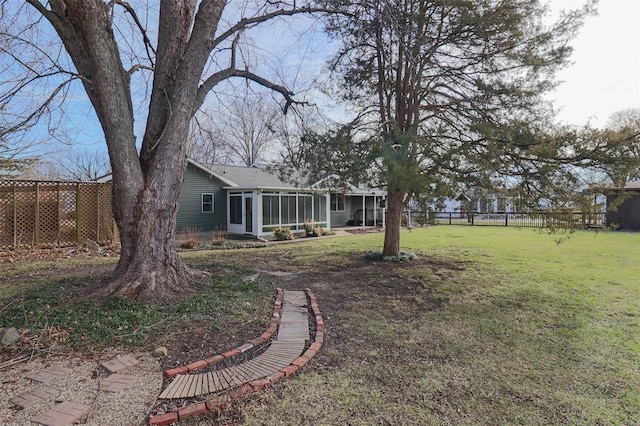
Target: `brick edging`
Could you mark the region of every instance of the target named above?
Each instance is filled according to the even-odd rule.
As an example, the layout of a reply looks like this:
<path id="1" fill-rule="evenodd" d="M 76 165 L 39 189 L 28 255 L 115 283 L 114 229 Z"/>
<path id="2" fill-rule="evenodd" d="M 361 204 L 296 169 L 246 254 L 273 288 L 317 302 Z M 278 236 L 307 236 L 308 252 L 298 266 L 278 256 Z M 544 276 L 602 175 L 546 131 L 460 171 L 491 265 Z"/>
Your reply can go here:
<path id="1" fill-rule="evenodd" d="M 223 407 L 231 401 L 239 399 L 255 391 L 269 387 L 280 380 L 293 374 L 315 356 L 320 349 L 324 341 L 325 324 L 315 296 L 309 287 L 304 290 L 309 299 L 310 306 L 316 321 L 315 339 L 306 351 L 288 365 L 272 375 L 246 383 L 235 388 L 226 393 L 224 400 L 214 399 L 189 405 L 174 411 L 154 416 L 149 419 L 149 425 L 160 426 L 170 425 L 189 416 L 203 414 L 209 411 L 216 411 Z M 256 346 L 266 343 L 277 330 L 279 324 L 284 292 L 281 288 L 276 288 L 277 294 L 274 304 L 274 311 L 267 329 L 260 337 L 251 340 L 236 348 L 210 358 L 194 362 L 188 365 L 164 371 L 165 377 L 170 378 L 180 374 L 186 374 L 200 370 L 229 358 L 239 355 Z"/>

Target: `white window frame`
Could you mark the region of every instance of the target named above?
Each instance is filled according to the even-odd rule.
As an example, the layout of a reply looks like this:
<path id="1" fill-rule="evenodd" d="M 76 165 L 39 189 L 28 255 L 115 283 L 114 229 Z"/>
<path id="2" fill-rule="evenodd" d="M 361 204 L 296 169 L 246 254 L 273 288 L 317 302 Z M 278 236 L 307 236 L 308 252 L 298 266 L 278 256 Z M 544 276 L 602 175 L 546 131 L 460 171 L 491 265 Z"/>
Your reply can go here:
<path id="1" fill-rule="evenodd" d="M 215 194 L 211 193 L 201 193 L 201 213 L 206 214 L 211 214 L 215 212 Z M 205 202 L 204 200 L 205 196 L 211 196 L 211 210 L 209 211 L 205 211 L 204 206 L 205 206 Z"/>
<path id="2" fill-rule="evenodd" d="M 345 212 L 346 197 L 344 193 L 330 193 L 330 211 L 333 212 Z M 336 208 L 337 209 L 333 210 L 333 206 L 331 202 L 331 198 L 335 195 L 336 197 Z M 340 197 L 342 200 L 342 209 L 339 208 L 340 205 L 339 201 Z"/>

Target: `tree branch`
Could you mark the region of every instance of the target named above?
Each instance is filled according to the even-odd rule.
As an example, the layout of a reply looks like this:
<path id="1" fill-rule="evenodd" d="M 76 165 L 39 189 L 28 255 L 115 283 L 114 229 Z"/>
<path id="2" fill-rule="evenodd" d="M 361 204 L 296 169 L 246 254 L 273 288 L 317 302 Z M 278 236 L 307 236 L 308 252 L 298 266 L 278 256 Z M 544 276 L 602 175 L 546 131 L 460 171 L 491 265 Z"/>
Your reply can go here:
<path id="1" fill-rule="evenodd" d="M 148 58 L 153 68 L 154 64 L 154 58 L 156 55 L 156 51 L 147 35 L 146 28 L 142 24 L 137 15 L 134 8 L 128 3 L 120 0 L 116 0 L 116 3 L 123 7 L 127 13 L 131 15 L 135 23 L 138 27 L 142 35 L 144 43 Z M 152 57 L 151 53 L 153 53 L 153 57 Z"/>
<path id="2" fill-rule="evenodd" d="M 19 129 L 24 127 L 33 120 L 39 118 L 49 106 L 53 100 L 63 89 L 67 85 L 78 77 L 74 76 L 58 85 L 47 99 L 29 115 L 15 124 L 7 128 L 0 128 L 0 140 L 4 139 L 8 135 L 15 132 Z"/>
<path id="3" fill-rule="evenodd" d="M 327 13 L 340 14 L 347 16 L 352 16 L 354 15 L 346 11 L 345 11 L 322 7 L 315 7 L 307 6 L 299 8 L 294 4 L 291 9 L 280 9 L 276 11 L 262 15 L 250 18 L 243 18 L 220 35 L 213 40 L 213 47 L 218 45 L 233 34 L 256 24 L 262 23 L 277 17 L 284 16 L 291 16 L 299 14 Z"/>

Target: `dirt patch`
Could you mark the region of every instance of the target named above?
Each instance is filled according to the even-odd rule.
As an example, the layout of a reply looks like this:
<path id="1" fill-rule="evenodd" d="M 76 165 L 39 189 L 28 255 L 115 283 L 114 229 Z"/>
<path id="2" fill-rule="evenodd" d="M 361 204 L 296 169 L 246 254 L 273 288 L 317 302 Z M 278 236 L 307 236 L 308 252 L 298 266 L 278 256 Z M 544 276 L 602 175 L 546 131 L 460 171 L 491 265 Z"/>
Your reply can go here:
<path id="1" fill-rule="evenodd" d="M 245 250 L 216 254 L 216 265 L 206 268 L 219 278 L 238 276 L 238 271 L 259 272 L 259 284 L 272 291 L 279 287 L 298 291 L 310 287 L 315 294 L 328 326 L 323 349 L 308 367 L 319 370 L 335 368 L 343 362 L 344 355 L 353 344 L 353 336 L 343 315 L 354 307 L 365 311 L 370 303 L 391 303 L 398 297 L 411 298 L 420 310 L 438 310 L 448 301 L 429 296 L 429 287 L 440 278 L 453 274 L 464 267 L 459 264 L 443 259 L 421 256 L 416 260 L 405 263 L 383 262 L 367 260 L 362 252 L 349 255 L 346 263 L 343 259 L 334 263 L 308 264 L 297 261 L 295 246 L 284 246 L 275 250 Z M 207 320 L 183 320 L 179 316 L 169 319 L 170 326 L 157 333 L 152 331 L 141 350 L 152 351 L 155 347 L 166 346 L 170 354 L 160 360 L 162 369 L 167 369 L 201 360 L 233 348 L 260 335 L 268 325 L 270 311 L 262 318 L 236 318 L 231 322 L 221 321 L 229 326 L 223 329 Z M 68 299 L 90 297 L 93 291 L 102 284 L 114 267 L 112 263 L 58 267 L 12 275 L 13 282 L 26 282 L 54 275 L 91 276 L 82 286 L 73 287 Z M 11 263 L 61 259 L 74 256 L 84 259 L 99 258 L 97 253 L 61 249 L 47 252 L 43 251 L 14 257 Z M 242 419 L 242 404 L 234 404 L 219 417 L 209 416 L 200 424 L 238 424 Z M 26 354 L 37 340 L 38 331 L 21 351 Z M 420 290 L 421 297 L 412 296 L 416 289 Z M 410 314 L 396 311 L 395 316 Z"/>

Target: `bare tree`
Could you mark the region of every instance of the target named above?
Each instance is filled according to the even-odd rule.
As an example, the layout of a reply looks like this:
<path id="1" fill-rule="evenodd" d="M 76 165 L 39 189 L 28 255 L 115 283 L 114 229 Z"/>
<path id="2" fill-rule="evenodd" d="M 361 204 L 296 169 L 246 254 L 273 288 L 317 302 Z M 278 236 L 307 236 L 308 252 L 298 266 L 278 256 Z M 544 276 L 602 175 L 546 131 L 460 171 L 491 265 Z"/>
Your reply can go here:
<path id="1" fill-rule="evenodd" d="M 59 52 L 47 59 L 47 71 L 15 47 L 7 53 L 32 77 L 22 80 L 13 93 L 24 92 L 29 84 L 49 75 L 58 77 L 53 96 L 80 81 L 95 111 L 105 136 L 113 178 L 113 207 L 122 247 L 120 258 L 112 279 L 103 289 L 103 293 L 129 296 L 140 299 L 162 299 L 185 294 L 191 281 L 200 278 L 203 274 L 189 269 L 178 256 L 173 245 L 177 208 L 177 200 L 186 166 L 186 143 L 191 119 L 217 85 L 229 79 L 242 78 L 282 95 L 285 113 L 294 103 L 294 95 L 291 90 L 259 74 L 254 66 L 241 55 L 244 35 L 260 25 L 274 19 L 326 11 L 324 7 L 298 6 L 296 2 L 278 1 L 248 3 L 241 8 L 226 0 L 161 0 L 155 8 L 144 2 L 126 2 L 118 0 L 26 0 L 25 6 L 4 2 L 4 9 L 13 8 L 11 37 L 16 41 L 27 38 L 34 29 L 43 28 L 41 35 L 57 34 Z M 144 134 L 137 150 L 134 126 L 138 105 L 134 105 L 136 84 L 150 80 Z M 27 115 L 21 124 L 31 123 L 34 117 Z M 3 98 L 9 103 L 18 97 L 10 95 Z M 57 40 L 48 40 L 55 46 Z"/>
<path id="2" fill-rule="evenodd" d="M 245 91 L 244 96 L 236 98 L 229 104 L 225 106 L 225 112 L 219 112 L 220 118 L 213 121 L 217 133 L 222 140 L 228 152 L 232 162 L 250 166 L 256 163 L 265 161 L 270 149 L 273 145 L 276 134 L 276 127 L 282 114 L 279 106 L 274 104 L 274 101 L 263 94 Z"/>
<path id="3" fill-rule="evenodd" d="M 277 138 L 277 130 L 280 126 L 282 113 L 280 106 L 263 93 L 255 93 L 246 88 L 244 93 L 219 103 L 216 107 L 198 114 L 196 122 L 198 126 L 193 126 L 189 141 L 189 156 L 203 163 L 226 163 L 250 166 L 256 163 L 266 161 L 272 149 Z"/>
<path id="4" fill-rule="evenodd" d="M 81 151 L 73 151 L 66 155 L 61 157 L 58 168 L 62 178 L 78 181 L 91 181 L 110 173 L 110 168 L 108 155 L 103 151 L 86 149 Z"/>

